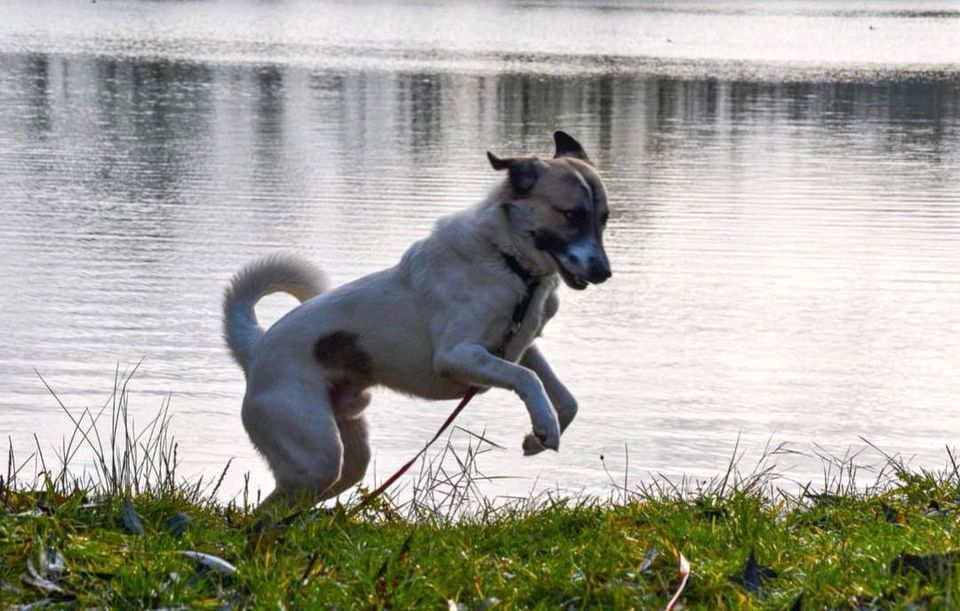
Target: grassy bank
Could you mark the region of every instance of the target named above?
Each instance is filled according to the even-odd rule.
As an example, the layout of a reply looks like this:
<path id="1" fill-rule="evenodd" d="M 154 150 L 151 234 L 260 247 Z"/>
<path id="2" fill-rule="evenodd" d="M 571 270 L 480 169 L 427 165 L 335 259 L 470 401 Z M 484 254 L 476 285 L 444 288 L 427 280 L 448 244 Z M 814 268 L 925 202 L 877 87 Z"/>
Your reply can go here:
<path id="1" fill-rule="evenodd" d="M 402 503 L 388 499 L 355 515 L 347 504 L 328 513 L 297 516 L 267 529 L 256 528 L 242 498 L 226 504 L 212 500 L 213 488 L 176 480 L 175 444 L 167 438 L 164 415 L 139 430 L 128 420 L 122 384 L 102 413 L 73 414 L 78 434 L 66 441 L 55 466 L 35 455 L 19 464 L 12 454 L 0 493 L 0 608 L 22 605 L 130 608 L 563 608 L 663 608 L 679 585 L 678 554 L 687 558 L 693 571 L 679 602 L 686 608 L 854 609 L 887 608 L 958 608 L 960 593 L 951 550 L 960 550 L 957 503 L 960 494 L 960 475 L 952 466 L 940 473 L 911 472 L 891 458 L 874 486 L 857 490 L 842 471 L 826 490 L 785 492 L 769 486 L 771 471 L 762 467 L 740 476 L 733 465 L 725 478 L 691 488 L 658 481 L 641 488 L 619 490 L 607 501 L 539 498 L 512 505 L 468 504 L 482 442 L 460 455 L 446 453 L 458 470 L 444 468 L 441 457 L 425 467 L 411 497 Z M 99 465 L 79 476 L 70 474 L 69 459 L 79 446 L 96 448 Z M 23 479 L 27 464 L 40 464 L 39 478 Z"/>

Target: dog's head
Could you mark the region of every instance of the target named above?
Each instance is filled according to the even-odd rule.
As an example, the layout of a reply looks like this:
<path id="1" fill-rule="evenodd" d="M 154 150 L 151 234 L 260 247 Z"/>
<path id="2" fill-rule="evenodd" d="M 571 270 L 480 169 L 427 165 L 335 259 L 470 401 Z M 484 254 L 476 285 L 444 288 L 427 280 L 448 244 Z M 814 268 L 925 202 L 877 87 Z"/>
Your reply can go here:
<path id="1" fill-rule="evenodd" d="M 611 276 L 610 264 L 603 246 L 602 236 L 608 217 L 607 195 L 602 180 L 581 145 L 565 132 L 557 131 L 554 135 L 556 150 L 554 159 L 542 160 L 536 157 L 525 157 L 502 159 L 488 152 L 489 161 L 495 170 L 508 170 L 508 179 L 504 186 L 501 201 L 511 228 L 532 258 L 556 269 L 567 285 L 576 290 L 583 290 L 590 284 L 602 283 Z"/>

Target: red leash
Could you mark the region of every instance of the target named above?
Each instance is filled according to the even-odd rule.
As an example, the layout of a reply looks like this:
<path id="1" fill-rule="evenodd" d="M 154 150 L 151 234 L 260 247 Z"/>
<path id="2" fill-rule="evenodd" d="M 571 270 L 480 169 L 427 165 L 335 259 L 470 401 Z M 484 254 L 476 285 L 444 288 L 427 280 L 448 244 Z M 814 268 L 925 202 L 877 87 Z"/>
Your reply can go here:
<path id="1" fill-rule="evenodd" d="M 477 393 L 479 389 L 472 385 L 465 394 L 458 405 L 447 418 L 431 439 L 422 447 L 420 451 L 401 467 L 378 487 L 364 497 L 356 507 L 354 511 L 358 511 L 366 506 L 375 499 L 380 496 L 393 484 L 415 464 L 415 463 L 443 433 L 457 417 L 470 401 Z"/>

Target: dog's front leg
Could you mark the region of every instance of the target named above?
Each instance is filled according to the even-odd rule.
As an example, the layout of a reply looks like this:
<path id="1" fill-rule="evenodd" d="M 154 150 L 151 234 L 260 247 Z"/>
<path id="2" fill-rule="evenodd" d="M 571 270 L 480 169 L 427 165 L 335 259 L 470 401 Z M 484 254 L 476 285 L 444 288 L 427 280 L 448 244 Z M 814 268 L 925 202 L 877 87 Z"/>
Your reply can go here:
<path id="1" fill-rule="evenodd" d="M 536 344 L 532 344 L 523 355 L 520 360 L 520 364 L 536 373 L 542 382 L 549 397 L 558 415 L 561 432 L 565 431 L 576 415 L 578 410 L 577 400 L 559 379 L 550 366 L 545 357 Z"/>
<path id="2" fill-rule="evenodd" d="M 472 343 L 463 343 L 438 353 L 435 363 L 438 372 L 452 376 L 468 384 L 479 386 L 490 386 L 512 390 L 523 400 L 528 410 L 533 427 L 533 438 L 540 451 L 544 448 L 557 450 L 559 446 L 560 426 L 556 413 L 546 393 L 542 382 L 534 372 L 527 368 L 492 355 L 483 345 Z M 529 450 L 528 441 L 524 441 L 525 454 L 536 453 Z"/>

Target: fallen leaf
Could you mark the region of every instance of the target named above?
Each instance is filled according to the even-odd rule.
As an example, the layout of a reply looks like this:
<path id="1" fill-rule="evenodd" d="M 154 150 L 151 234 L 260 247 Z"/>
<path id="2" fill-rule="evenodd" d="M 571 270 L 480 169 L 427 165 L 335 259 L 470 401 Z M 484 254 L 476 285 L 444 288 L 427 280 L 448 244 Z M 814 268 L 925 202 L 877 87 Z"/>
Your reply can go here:
<path id="1" fill-rule="evenodd" d="M 67 571 L 64 559 L 61 553 L 55 547 L 46 547 L 40 550 L 38 559 L 39 569 L 43 575 L 57 578 L 63 576 Z"/>
<path id="2" fill-rule="evenodd" d="M 35 609 L 42 609 L 51 606 L 57 602 L 55 599 L 49 598 L 46 598 L 30 603 L 9 608 L 12 610 L 19 611 L 32 611 Z"/>
<path id="3" fill-rule="evenodd" d="M 689 562 L 682 553 L 678 552 L 678 572 L 680 579 L 679 585 L 673 596 L 667 604 L 664 611 L 672 611 L 676 606 L 688 582 L 690 574 L 690 566 Z"/>
<path id="4" fill-rule="evenodd" d="M 136 535 L 143 535 L 145 530 L 133 504 L 130 500 L 125 500 L 122 508 L 121 515 L 122 522 L 126 530 L 130 533 Z"/>
<path id="5" fill-rule="evenodd" d="M 901 524 L 905 521 L 903 515 L 884 502 L 881 502 L 881 508 L 883 512 L 885 521 L 889 523 L 897 524 Z"/>
<path id="6" fill-rule="evenodd" d="M 57 584 L 43 576 L 34 566 L 31 560 L 28 557 L 26 565 L 28 575 L 23 578 L 25 584 L 49 594 L 55 594 L 63 596 L 72 596 L 63 588 Z"/>
<path id="7" fill-rule="evenodd" d="M 653 573 L 651 569 L 653 563 L 659 555 L 659 551 L 656 545 L 651 545 L 649 549 L 645 553 L 642 561 L 639 567 L 639 572 L 649 575 Z"/>
<path id="8" fill-rule="evenodd" d="M 789 611 L 802 611 L 803 607 L 804 594 L 802 591 L 794 600 L 789 609 Z"/>
<path id="9" fill-rule="evenodd" d="M 396 587 L 398 580 L 395 578 L 388 588 L 386 580 L 386 574 L 390 559 L 389 555 L 381 565 L 375 578 L 375 591 L 380 599 L 383 607 L 390 607 L 390 598 L 392 588 Z M 396 565 L 398 567 L 402 566 L 405 562 L 409 555 L 413 535 L 412 531 L 403 542 L 397 554 Z"/>
<path id="10" fill-rule="evenodd" d="M 235 566 L 220 557 L 196 551 L 179 551 L 180 554 L 192 559 L 202 566 L 224 576 L 229 576 L 234 574 L 238 571 Z"/>
<path id="11" fill-rule="evenodd" d="M 192 518 L 185 513 L 178 513 L 163 521 L 163 528 L 173 536 L 177 538 L 181 537 L 188 527 L 192 522 Z"/>
<path id="12" fill-rule="evenodd" d="M 938 580 L 954 575 L 954 567 L 960 560 L 960 552 L 952 551 L 940 554 L 918 555 L 904 552 L 899 555 L 891 562 L 890 569 L 891 573 L 903 575 L 909 571 L 917 572 L 927 580 Z"/>
<path id="13" fill-rule="evenodd" d="M 15 586 L 4 581 L 0 581 L 0 593 L 4 592 L 17 595 L 21 594 L 21 590 Z"/>
<path id="14" fill-rule="evenodd" d="M 730 577 L 731 581 L 741 586 L 749 592 L 754 593 L 758 591 L 762 587 L 765 580 L 774 578 L 778 575 L 772 568 L 763 566 L 757 563 L 754 550 L 751 549 L 749 556 L 744 566 L 743 575 Z"/>

